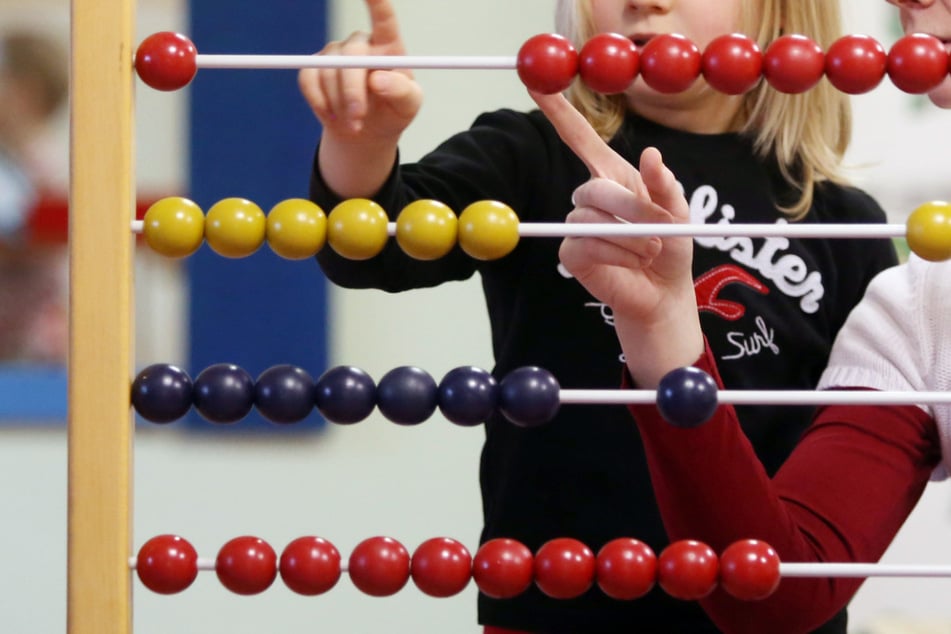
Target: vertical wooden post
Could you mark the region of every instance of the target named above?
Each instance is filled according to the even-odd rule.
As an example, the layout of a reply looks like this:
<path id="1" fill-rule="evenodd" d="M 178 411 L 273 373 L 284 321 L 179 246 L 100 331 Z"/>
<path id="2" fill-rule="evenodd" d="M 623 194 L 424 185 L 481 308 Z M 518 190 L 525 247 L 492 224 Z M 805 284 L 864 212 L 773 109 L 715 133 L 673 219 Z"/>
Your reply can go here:
<path id="1" fill-rule="evenodd" d="M 71 0 L 70 198 L 69 203 L 70 320 L 68 441 L 69 445 L 68 524 L 68 588 L 67 629 L 70 634 L 127 634 L 132 630 L 131 575 L 127 560 L 131 552 L 131 506 L 132 420 L 129 397 L 132 368 L 132 273 L 133 237 L 130 227 L 135 195 L 133 168 L 133 68 L 134 6 L 132 0 Z"/>

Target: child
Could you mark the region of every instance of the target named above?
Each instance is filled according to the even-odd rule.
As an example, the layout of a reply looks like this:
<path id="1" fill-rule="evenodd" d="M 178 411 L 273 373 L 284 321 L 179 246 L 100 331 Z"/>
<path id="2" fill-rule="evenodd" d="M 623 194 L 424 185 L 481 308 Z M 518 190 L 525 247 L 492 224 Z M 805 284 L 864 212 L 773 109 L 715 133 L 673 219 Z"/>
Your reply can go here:
<path id="1" fill-rule="evenodd" d="M 644 147 L 657 146 L 678 177 L 697 223 L 882 222 L 885 214 L 866 194 L 842 184 L 837 171 L 849 137 L 850 117 L 846 98 L 824 83 L 800 96 L 783 95 L 763 84 L 745 96 L 728 96 L 709 89 L 701 80 L 682 94 L 659 94 L 637 80 L 624 95 L 598 97 L 576 81 L 571 98 L 626 161 L 635 165 Z M 449 139 L 414 165 L 398 164 L 397 142 L 420 108 L 421 90 L 408 71 L 310 69 L 300 72 L 301 89 L 324 128 L 313 172 L 312 199 L 328 210 L 343 198 L 372 197 L 393 217 L 412 200 L 432 197 L 459 212 L 473 200 L 499 200 L 518 212 L 521 222 L 562 222 L 571 209 L 571 191 L 590 178 L 584 164 L 564 145 L 542 113 L 502 110 L 480 116 L 470 129 Z M 703 299 L 700 321 L 720 364 L 724 382 L 732 388 L 815 388 L 834 337 L 873 275 L 897 261 L 890 241 L 700 239 L 694 263 L 697 291 Z M 554 421 L 538 429 L 522 429 L 498 417 L 488 420 L 480 470 L 485 522 L 481 539 L 510 536 L 534 550 L 553 537 L 573 536 L 595 550 L 617 536 L 635 536 L 659 550 L 667 543 L 639 438 L 624 407 L 564 407 Z M 324 248 L 317 258 L 331 281 L 352 288 L 375 288 L 396 292 L 481 275 L 490 317 L 497 378 L 528 364 L 549 369 L 565 389 L 603 388 L 616 385 L 624 359 L 613 330 L 616 319 L 609 305 L 595 300 L 559 265 L 559 240 L 526 239 L 506 258 L 480 263 L 457 249 L 440 260 L 425 262 L 407 258 L 393 241 L 379 257 L 351 262 Z M 557 12 L 559 27 L 579 47 L 597 32 L 617 31 L 638 41 L 657 33 L 681 33 L 702 48 L 715 36 L 742 30 L 764 45 L 784 32 L 808 34 L 824 47 L 840 35 L 838 4 L 827 0 L 654 0 L 560 0 Z M 550 599 L 534 589 L 512 600 L 479 599 L 479 621 L 487 626 L 535 632 L 716 632 L 700 607 L 673 600 L 660 590 L 639 601 L 616 602 L 595 589 L 573 601 Z M 772 425 L 776 412 L 765 407 L 747 413 L 753 445 L 770 474 L 780 466 L 810 419 L 810 411 L 798 411 L 795 420 Z M 405 51 L 389 0 L 367 0 L 372 30 L 326 46 L 326 54 L 400 54 Z M 844 615 L 825 631 L 844 632 Z"/>
<path id="2" fill-rule="evenodd" d="M 947 406 L 830 406 L 822 408 L 801 442 L 771 481 L 730 406 L 719 407 L 711 420 L 696 429 L 680 429 L 664 422 L 654 406 L 631 406 L 643 443 L 665 525 L 671 539 L 700 539 L 718 552 L 739 539 L 756 538 L 771 544 L 785 562 L 877 561 L 913 508 L 931 477 L 947 478 L 951 460 L 951 409 Z M 682 239 L 642 240 L 567 239 L 561 250 L 564 265 L 594 294 L 612 307 L 622 348 L 638 352 L 627 357 L 629 374 L 639 387 L 654 388 L 666 371 L 692 364 L 717 377 L 718 358 L 696 324 L 696 301 L 691 294 L 690 241 Z M 908 263 L 878 274 L 838 335 L 819 387 L 889 390 L 951 390 L 951 332 L 941 318 L 951 310 L 951 263 L 928 263 L 913 255 Z M 743 603 L 718 590 L 700 603 L 723 632 L 806 632 L 822 623 L 848 602 L 863 581 L 858 578 L 784 579 L 774 595 L 761 602 Z M 575 191 L 576 209 L 568 216 L 568 222 L 657 221 L 687 222 L 689 216 L 673 177 L 652 151 L 642 159 L 640 174 L 623 175 L 629 181 L 644 178 L 651 200 L 632 194 L 640 189 L 598 178 Z M 624 160 L 607 154 L 594 131 L 579 125 L 577 113 L 555 98 L 537 100 L 581 157 L 600 156 L 598 170 L 620 173 Z M 933 32 L 951 23 L 951 2 L 898 2 L 907 32 Z M 948 80 L 929 95 L 936 104 L 950 107 Z M 774 425 L 789 419 L 777 412 Z"/>

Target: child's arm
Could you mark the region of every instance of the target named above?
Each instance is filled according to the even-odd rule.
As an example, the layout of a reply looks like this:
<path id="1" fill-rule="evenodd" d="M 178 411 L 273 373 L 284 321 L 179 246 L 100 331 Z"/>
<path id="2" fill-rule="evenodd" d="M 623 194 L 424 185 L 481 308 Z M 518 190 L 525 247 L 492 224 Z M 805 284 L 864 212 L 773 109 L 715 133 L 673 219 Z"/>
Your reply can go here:
<path id="1" fill-rule="evenodd" d="M 919 499 L 939 458 L 936 425 L 928 414 L 916 406 L 831 406 L 823 408 L 790 457 L 771 481 L 757 458 L 731 407 L 720 406 L 711 420 L 694 429 L 676 428 L 662 419 L 654 405 L 631 406 L 643 441 L 654 488 L 669 540 L 695 539 L 710 545 L 718 554 L 735 541 L 752 538 L 768 542 L 785 562 L 877 562 Z M 849 601 L 861 584 L 862 579 L 821 577 L 782 580 L 778 590 L 767 600 L 748 602 L 738 600 L 719 589 L 700 603 L 722 631 L 733 634 L 770 631 L 778 634 L 810 631 L 828 620 Z M 695 365 L 717 376 L 712 356 L 708 351 Z"/>
<path id="2" fill-rule="evenodd" d="M 318 167 L 326 184 L 342 198 L 369 197 L 378 191 L 390 173 L 396 160 L 398 142 L 402 133 L 414 119 L 422 103 L 422 91 L 409 70 L 325 69 L 302 69 L 298 77 L 300 90 L 324 128 L 318 155 Z M 370 13 L 371 33 L 354 33 L 341 42 L 331 42 L 319 53 L 326 55 L 402 55 L 405 51 L 395 12 L 389 0 L 365 0 Z"/>

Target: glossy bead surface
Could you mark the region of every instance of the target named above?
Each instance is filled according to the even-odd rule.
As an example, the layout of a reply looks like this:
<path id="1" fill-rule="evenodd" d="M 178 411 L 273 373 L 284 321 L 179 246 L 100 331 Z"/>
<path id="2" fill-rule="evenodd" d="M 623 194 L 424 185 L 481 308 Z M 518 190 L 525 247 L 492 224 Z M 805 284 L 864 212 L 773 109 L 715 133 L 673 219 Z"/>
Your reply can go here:
<path id="1" fill-rule="evenodd" d="M 657 406 L 662 416 L 674 426 L 685 428 L 697 427 L 707 421 L 713 414 L 718 404 L 718 392 L 716 383 L 710 375 L 696 367 L 683 367 L 671 371 L 662 378 L 657 387 Z"/>
<path id="2" fill-rule="evenodd" d="M 596 558 L 597 571 L 596 576 L 597 582 L 602 591 L 608 596 L 618 600 L 632 600 L 644 596 L 654 587 L 657 577 L 657 557 L 651 548 L 641 541 L 631 538 L 617 538 L 605 544 L 598 552 Z"/>
<path id="3" fill-rule="evenodd" d="M 311 258 L 322 249 L 326 241 L 327 231 L 327 219 L 322 209 L 311 201 L 304 199 L 294 198 L 278 202 L 268 213 L 266 219 L 266 240 L 272 251 L 285 259 L 296 260 Z"/>
<path id="4" fill-rule="evenodd" d="M 552 94 L 560 92 L 568 88 L 578 71 L 578 54 L 568 38 L 552 33 L 535 35 L 524 42 L 517 53 L 516 70 L 520 79 L 529 90 L 544 94 Z"/>
<path id="5" fill-rule="evenodd" d="M 535 366 L 526 366 L 514 370 L 503 378 L 499 386 L 499 407 L 505 417 L 514 424 L 521 427 L 535 427 L 549 422 L 557 413 L 560 407 L 560 386 L 554 376 L 546 370 Z"/>
<path id="6" fill-rule="evenodd" d="M 442 536 L 424 541 L 414 552 L 411 558 L 411 577 L 418 588 L 427 595 L 440 598 L 452 596 L 462 591 L 468 584 L 471 578 L 472 558 L 468 550 L 458 541 Z"/>
<path id="7" fill-rule="evenodd" d="M 938 262 L 951 259 L 951 203 L 943 201 L 931 201 L 916 208 L 909 216 L 906 222 L 906 239 L 911 250 L 921 258 L 929 261 Z"/>
<path id="8" fill-rule="evenodd" d="M 437 408 L 437 384 L 429 373 L 419 368 L 410 366 L 402 366 L 390 370 L 377 382 L 377 406 L 381 414 L 390 421 L 402 425 L 413 425 L 425 422 Z"/>
<path id="9" fill-rule="evenodd" d="M 389 537 L 380 536 L 369 538 L 359 543 L 350 554 L 348 569 L 351 580 L 360 591 L 371 596 L 380 597 L 393 595 L 405 586 L 410 576 L 410 555 L 402 544 Z"/>
<path id="10" fill-rule="evenodd" d="M 373 411 L 376 405 L 376 383 L 364 370 L 351 366 L 338 366 L 329 369 L 318 378 L 314 387 L 314 401 L 317 408 L 326 420 L 339 424 L 352 424 L 366 419 Z"/>
<path id="11" fill-rule="evenodd" d="M 136 560 L 136 574 L 145 586 L 154 592 L 161 594 L 172 594 L 180 592 L 189 587 L 197 577 L 198 570 L 197 563 L 198 556 L 193 546 L 186 540 L 176 535 L 159 535 L 148 540 L 139 550 Z"/>
<path id="12" fill-rule="evenodd" d="M 162 91 L 173 91 L 183 88 L 191 82 L 197 71 L 197 50 L 191 40 L 184 35 L 168 31 L 161 31 L 148 36 L 137 47 L 134 62 L 135 70 L 142 81 L 151 88 Z"/>
<path id="13" fill-rule="evenodd" d="M 534 573 L 534 559 L 532 553 L 523 543 L 507 538 L 495 538 L 484 543 L 478 550 L 473 560 L 473 580 L 483 594 L 496 599 L 505 599 L 517 596 L 526 591 L 533 581 Z"/>
<path id="14" fill-rule="evenodd" d="M 184 370 L 171 364 L 153 364 L 140 371 L 133 381 L 131 388 L 131 403 L 136 412 L 146 420 L 156 423 L 168 423 L 182 418 L 192 406 L 193 390 L 192 380 Z"/>
<path id="15" fill-rule="evenodd" d="M 802 35 L 790 34 L 779 37 L 770 44 L 764 53 L 764 66 L 763 71 L 766 81 L 775 89 L 782 93 L 795 94 L 805 92 L 817 84 L 823 77 L 825 66 L 825 56 L 820 46 L 814 41 Z"/>
<path id="16" fill-rule="evenodd" d="M 593 91 L 604 94 L 616 94 L 624 92 L 632 83 L 639 71 L 640 57 L 636 47 L 631 40 L 617 33 L 600 33 L 588 40 L 579 52 L 579 77 Z"/>
<path id="17" fill-rule="evenodd" d="M 757 540 L 750 539 L 735 542 L 722 552 L 719 559 L 720 571 L 720 585 L 728 594 L 745 601 L 755 601 L 764 599 L 772 595 L 779 586 L 781 580 L 779 556 L 768 543 Z"/>
<path id="18" fill-rule="evenodd" d="M 193 392 L 193 403 L 198 412 L 211 423 L 231 423 L 241 420 L 249 413 L 254 403 L 254 382 L 251 376 L 243 369 L 233 364 L 223 363 L 210 366 L 201 371 L 194 381 Z"/>
<path id="19" fill-rule="evenodd" d="M 259 206 L 251 201 L 243 198 L 232 197 L 221 200 L 215 204 L 208 210 L 205 221 L 205 239 L 211 249 L 222 256 L 230 258 L 240 258 L 249 256 L 258 250 L 266 240 L 266 216 Z"/>
<path id="20" fill-rule="evenodd" d="M 661 93 L 678 93 L 687 90 L 700 75 L 702 67 L 702 53 L 692 41 L 680 34 L 667 33 L 652 37 L 643 47 L 640 56 L 640 74 L 647 85 Z"/>
<path id="21" fill-rule="evenodd" d="M 200 247 L 204 239 L 205 217 L 200 207 L 191 200 L 180 197 L 167 197 L 157 201 L 150 206 L 143 217 L 143 234 L 146 242 L 153 251 L 166 257 L 182 258 L 192 254 Z"/>
<path id="22" fill-rule="evenodd" d="M 905 36 L 896 41 L 889 50 L 887 62 L 887 73 L 892 82 L 898 89 L 911 94 L 921 94 L 929 92 L 943 82 L 949 73 L 949 55 L 940 39 L 934 36 L 922 33 L 913 33 Z"/>
<path id="23" fill-rule="evenodd" d="M 284 548 L 279 561 L 279 572 L 285 585 L 294 592 L 302 595 L 313 596 L 325 593 L 334 587 L 341 576 L 341 556 L 336 547 L 325 539 L 315 536 L 306 536 L 295 539 Z"/>
<path id="24" fill-rule="evenodd" d="M 497 381 L 487 370 L 471 366 L 462 366 L 450 370 L 439 383 L 437 396 L 438 406 L 442 414 L 452 423 L 464 426 L 473 426 L 484 422 L 497 408 L 499 388 Z"/>
<path id="25" fill-rule="evenodd" d="M 513 210 L 505 204 L 495 201 L 478 201 L 467 206 L 459 216 L 459 244 L 463 251 L 472 257 L 481 260 L 495 260 L 508 255 L 519 243 L 519 219 Z"/>
<path id="26" fill-rule="evenodd" d="M 242 536 L 230 540 L 220 549 L 215 562 L 216 573 L 221 583 L 232 592 L 242 595 L 252 595 L 260 593 L 270 587 L 277 575 L 277 555 L 271 546 L 262 539 L 251 536 Z"/>
<path id="27" fill-rule="evenodd" d="M 314 381 L 310 374 L 301 368 L 292 365 L 282 364 L 267 369 L 259 375 L 255 382 L 254 405 L 264 417 L 272 422 L 282 424 L 299 422 L 305 418 L 313 411 L 314 405 L 313 395 Z"/>
<path id="28" fill-rule="evenodd" d="M 433 200 L 417 200 L 404 207 L 397 218 L 395 236 L 398 244 L 405 253 L 415 259 L 427 261 L 441 258 L 450 252 L 457 242 L 458 234 L 458 217 L 446 204 Z"/>
<path id="29" fill-rule="evenodd" d="M 879 85 L 886 74 L 887 66 L 887 51 L 876 39 L 865 35 L 856 34 L 841 37 L 832 44 L 826 53 L 825 66 L 825 75 L 832 85 L 842 92 L 849 94 L 863 94 L 870 91 Z"/>
<path id="30" fill-rule="evenodd" d="M 745 93 L 752 89 L 762 78 L 763 54 L 755 41 L 741 34 L 726 34 L 713 39 L 704 50 L 701 61 L 702 74 L 707 83 L 714 89 L 724 94 L 737 95 Z"/>
<path id="31" fill-rule="evenodd" d="M 534 568 L 535 584 L 545 595 L 557 599 L 571 599 L 582 595 L 591 587 L 594 581 L 596 566 L 594 553 L 583 543 L 573 538 L 555 538 L 542 545 L 535 554 Z"/>
<path id="32" fill-rule="evenodd" d="M 719 567 L 718 559 L 714 551 L 706 544 L 693 540 L 680 540 L 672 543 L 663 550 L 658 559 L 658 583 L 665 592 L 675 598 L 687 601 L 696 601 L 709 595 L 717 587 Z"/>
<path id="33" fill-rule="evenodd" d="M 328 216 L 327 240 L 332 249 L 344 258 L 358 261 L 372 258 L 382 251 L 388 240 L 388 218 L 385 211 L 376 202 L 366 199 L 354 198 L 343 201 L 333 208 Z"/>

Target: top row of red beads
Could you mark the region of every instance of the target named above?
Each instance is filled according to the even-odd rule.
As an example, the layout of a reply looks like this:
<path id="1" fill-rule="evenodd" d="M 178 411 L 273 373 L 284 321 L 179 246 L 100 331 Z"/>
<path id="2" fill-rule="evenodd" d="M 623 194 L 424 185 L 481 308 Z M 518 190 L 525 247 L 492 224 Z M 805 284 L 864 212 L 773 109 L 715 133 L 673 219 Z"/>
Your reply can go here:
<path id="1" fill-rule="evenodd" d="M 835 41 L 825 53 L 817 43 L 802 35 L 786 35 L 776 39 L 763 52 L 754 40 L 740 34 L 723 35 L 710 42 L 703 51 L 689 39 L 679 34 L 659 34 L 639 48 L 629 38 L 607 32 L 593 37 L 578 52 L 568 39 L 556 34 L 539 34 L 526 41 L 518 52 L 516 66 L 519 77 L 529 89 L 543 94 L 564 91 L 578 76 L 591 90 L 608 95 L 623 92 L 639 75 L 649 87 L 668 94 L 688 90 L 701 75 L 714 90 L 729 94 L 743 94 L 763 79 L 771 86 L 782 93 L 804 93 L 825 77 L 841 92 L 859 94 L 875 89 L 887 74 L 898 89 L 913 94 L 926 93 L 939 85 L 950 74 L 951 58 L 942 41 L 927 34 L 912 34 L 901 38 L 887 51 L 877 40 L 865 35 L 847 35 Z M 197 49 L 186 36 L 171 32 L 158 32 L 144 39 L 136 51 L 135 68 L 142 81 L 157 90 L 176 90 L 188 85 L 197 70 Z"/>

